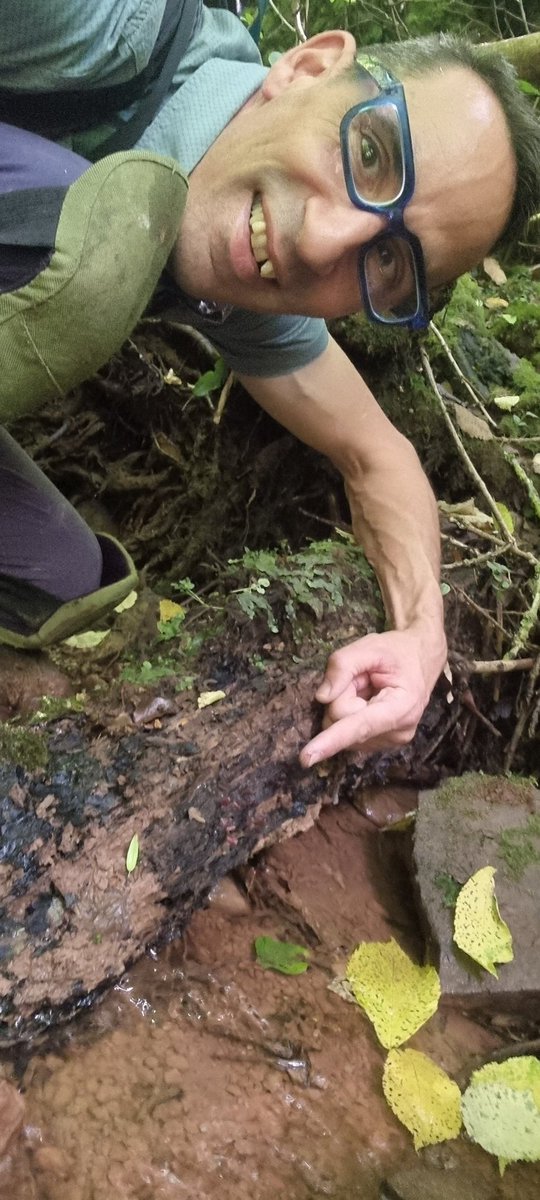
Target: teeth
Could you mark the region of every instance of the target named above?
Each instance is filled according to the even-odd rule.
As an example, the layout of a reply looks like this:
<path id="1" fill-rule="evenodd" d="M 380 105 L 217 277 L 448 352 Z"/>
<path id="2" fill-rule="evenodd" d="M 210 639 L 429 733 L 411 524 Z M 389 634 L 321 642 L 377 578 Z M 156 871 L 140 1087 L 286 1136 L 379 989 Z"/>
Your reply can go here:
<path id="1" fill-rule="evenodd" d="M 250 235 L 251 247 L 256 261 L 259 265 L 259 272 L 261 277 L 267 279 L 275 279 L 276 275 L 272 261 L 268 256 L 267 231 L 263 210 L 260 202 L 257 197 L 253 203 L 249 220 L 250 226 Z"/>

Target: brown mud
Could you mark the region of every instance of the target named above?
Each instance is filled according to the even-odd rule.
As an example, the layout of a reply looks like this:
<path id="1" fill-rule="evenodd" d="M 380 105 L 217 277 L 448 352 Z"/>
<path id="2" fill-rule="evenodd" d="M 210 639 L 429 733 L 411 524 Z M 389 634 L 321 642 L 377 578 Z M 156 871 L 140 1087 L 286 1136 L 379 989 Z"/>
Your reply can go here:
<path id="1" fill-rule="evenodd" d="M 23 1126 L 16 1110 L 8 1150 L 0 1165 L 1 1200 L 186 1200 L 273 1200 L 281 1194 L 292 1200 L 333 1197 L 337 1200 L 379 1200 L 383 1180 L 413 1182 L 416 1196 L 447 1196 L 458 1181 L 464 1200 L 534 1200 L 540 1186 L 540 1167 L 515 1165 L 500 1179 L 496 1162 L 463 1138 L 415 1154 L 410 1137 L 388 1110 L 380 1087 L 384 1053 L 361 1011 L 332 992 L 328 987 L 357 941 L 396 937 L 411 950 L 417 941 L 417 925 L 390 845 L 372 822 L 348 805 L 326 810 L 316 828 L 264 854 L 246 875 L 241 886 L 229 880 L 214 904 L 194 917 L 183 938 L 140 962 L 89 1017 L 82 1017 L 56 1040 L 4 1062 L 4 1075 L 24 1097 Z M 438 1013 L 411 1043 L 434 1057 L 449 1073 L 462 1076 L 501 1044 L 501 1030 L 481 1026 L 454 1009 Z M 300 942 L 312 950 L 312 965 L 306 974 L 292 978 L 263 970 L 254 962 L 253 941 L 260 933 Z"/>

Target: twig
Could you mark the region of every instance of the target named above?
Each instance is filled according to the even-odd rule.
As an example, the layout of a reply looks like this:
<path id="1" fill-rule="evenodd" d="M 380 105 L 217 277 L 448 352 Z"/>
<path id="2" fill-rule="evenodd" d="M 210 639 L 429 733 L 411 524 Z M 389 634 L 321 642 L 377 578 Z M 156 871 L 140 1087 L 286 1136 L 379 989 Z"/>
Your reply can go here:
<path id="1" fill-rule="evenodd" d="M 439 393 L 438 387 L 425 349 L 421 346 L 420 351 L 424 369 L 435 395 L 447 426 L 472 478 L 484 497 L 492 513 L 494 520 L 508 542 L 510 548 L 515 550 L 519 549 L 513 537 L 509 536 L 509 532 L 497 505 L 486 485 L 467 452 L 448 414 L 443 400 Z"/>
<path id="2" fill-rule="evenodd" d="M 506 657 L 514 658 L 528 641 L 529 635 L 532 632 L 540 611 L 540 562 L 537 562 L 534 577 L 534 589 L 532 602 L 522 619 L 516 636 Z"/>
<path id="3" fill-rule="evenodd" d="M 507 673 L 521 670 L 526 671 L 534 668 L 536 661 L 533 657 L 515 660 L 489 660 L 485 661 L 475 660 L 467 660 L 458 655 L 449 654 L 451 665 L 467 674 L 482 674 L 486 675 Z"/>
<path id="4" fill-rule="evenodd" d="M 484 609 L 479 605 L 461 588 L 457 584 L 452 584 L 452 588 L 464 602 L 482 617 L 485 621 L 491 625 L 509 641 L 511 640 L 511 635 L 505 630 L 504 626 L 493 617 L 490 612 Z"/>
<path id="5" fill-rule="evenodd" d="M 485 418 L 492 426 L 496 426 L 496 422 L 488 412 L 482 402 L 465 375 L 451 351 L 443 335 L 432 320 L 429 326 L 431 332 L 435 334 L 460 379 L 476 405 L 480 408 Z M 436 384 L 437 390 L 439 390 Z"/>
<path id="6" fill-rule="evenodd" d="M 503 453 L 505 460 L 513 469 L 518 478 L 523 484 L 526 490 L 536 517 L 540 520 L 540 496 L 534 484 L 522 466 L 517 459 L 515 455 L 503 449 Z"/>
<path id="7" fill-rule="evenodd" d="M 280 20 L 292 33 L 296 34 L 296 30 L 294 26 L 287 20 L 275 3 L 274 0 L 269 0 L 270 6 Z"/>
<path id="8" fill-rule="evenodd" d="M 537 658 L 528 681 L 526 697 L 524 706 L 516 725 L 505 755 L 503 770 L 506 772 L 510 771 L 515 755 L 529 716 L 531 703 L 536 683 L 540 674 L 540 653 Z"/>
<path id="9" fill-rule="evenodd" d="M 219 425 L 236 375 L 231 370 L 222 388 L 217 406 L 213 416 L 213 422 L 215 425 Z"/>
<path id="10" fill-rule="evenodd" d="M 295 10 L 294 14 L 296 31 L 299 39 L 302 43 L 307 41 L 307 35 L 302 20 L 300 4 L 298 4 Z"/>
<path id="11" fill-rule="evenodd" d="M 475 566 L 485 561 L 492 560 L 503 554 L 511 547 L 511 543 L 509 541 L 496 550 L 491 550 L 484 553 L 476 553 L 475 557 L 452 563 L 442 564 L 441 571 L 450 571 L 469 566 Z"/>

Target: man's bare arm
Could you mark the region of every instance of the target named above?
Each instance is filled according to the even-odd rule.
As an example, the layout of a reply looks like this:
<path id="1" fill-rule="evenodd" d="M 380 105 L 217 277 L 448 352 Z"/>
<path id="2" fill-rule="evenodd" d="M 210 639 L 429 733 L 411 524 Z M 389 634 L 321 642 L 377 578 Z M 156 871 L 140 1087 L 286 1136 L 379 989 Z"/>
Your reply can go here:
<path id="1" fill-rule="evenodd" d="M 243 378 L 244 385 L 265 410 L 303 441 L 327 455 L 342 472 L 351 509 L 354 532 L 378 575 L 391 631 L 370 635 L 347 645 L 332 654 L 316 698 L 326 705 L 325 728 L 302 751 L 302 761 L 306 767 L 343 749 L 360 749 L 368 754 L 383 747 L 400 745 L 411 739 L 446 659 L 439 574 L 439 536 L 437 512 L 432 492 L 412 446 L 388 421 L 358 372 L 332 338 L 326 351 L 310 365 L 293 374 L 273 379 Z"/>

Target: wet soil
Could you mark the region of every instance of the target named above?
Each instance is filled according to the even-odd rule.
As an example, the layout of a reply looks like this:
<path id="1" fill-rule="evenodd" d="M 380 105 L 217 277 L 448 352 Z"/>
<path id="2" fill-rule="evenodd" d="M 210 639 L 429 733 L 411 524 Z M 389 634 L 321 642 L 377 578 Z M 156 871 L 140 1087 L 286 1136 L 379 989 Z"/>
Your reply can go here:
<path id="1" fill-rule="evenodd" d="M 0 1197 L 9 1200 L 207 1200 L 273 1200 L 281 1194 L 293 1200 L 327 1196 L 340 1200 L 377 1200 L 383 1180 L 412 1171 L 419 1200 L 428 1181 L 442 1200 L 458 1180 L 464 1200 L 483 1195 L 496 1200 L 533 1200 L 540 1188 L 540 1168 L 514 1165 L 501 1181 L 496 1162 L 463 1139 L 415 1154 L 409 1137 L 387 1109 L 380 1086 L 384 1053 L 362 1013 L 328 988 L 358 940 L 398 937 L 409 950 L 417 944 L 417 921 L 389 836 L 348 804 L 325 810 L 316 828 L 267 852 L 246 872 L 241 886 L 229 880 L 208 909 L 195 915 L 183 938 L 140 962 L 94 1012 L 30 1054 L 4 1061 L 2 1071 L 24 1098 L 24 1124 L 18 1135 L 16 1120 L 9 1148 L 0 1163 Z M 453 1009 L 437 1014 L 412 1041 L 459 1077 L 501 1044 L 501 1037 Z M 262 970 L 254 961 L 253 941 L 260 933 L 301 942 L 313 951 L 308 973 L 293 978 Z M 413 791 L 398 796 L 402 807 L 414 802 Z M 378 812 L 377 796 L 371 794 L 366 808 Z"/>

